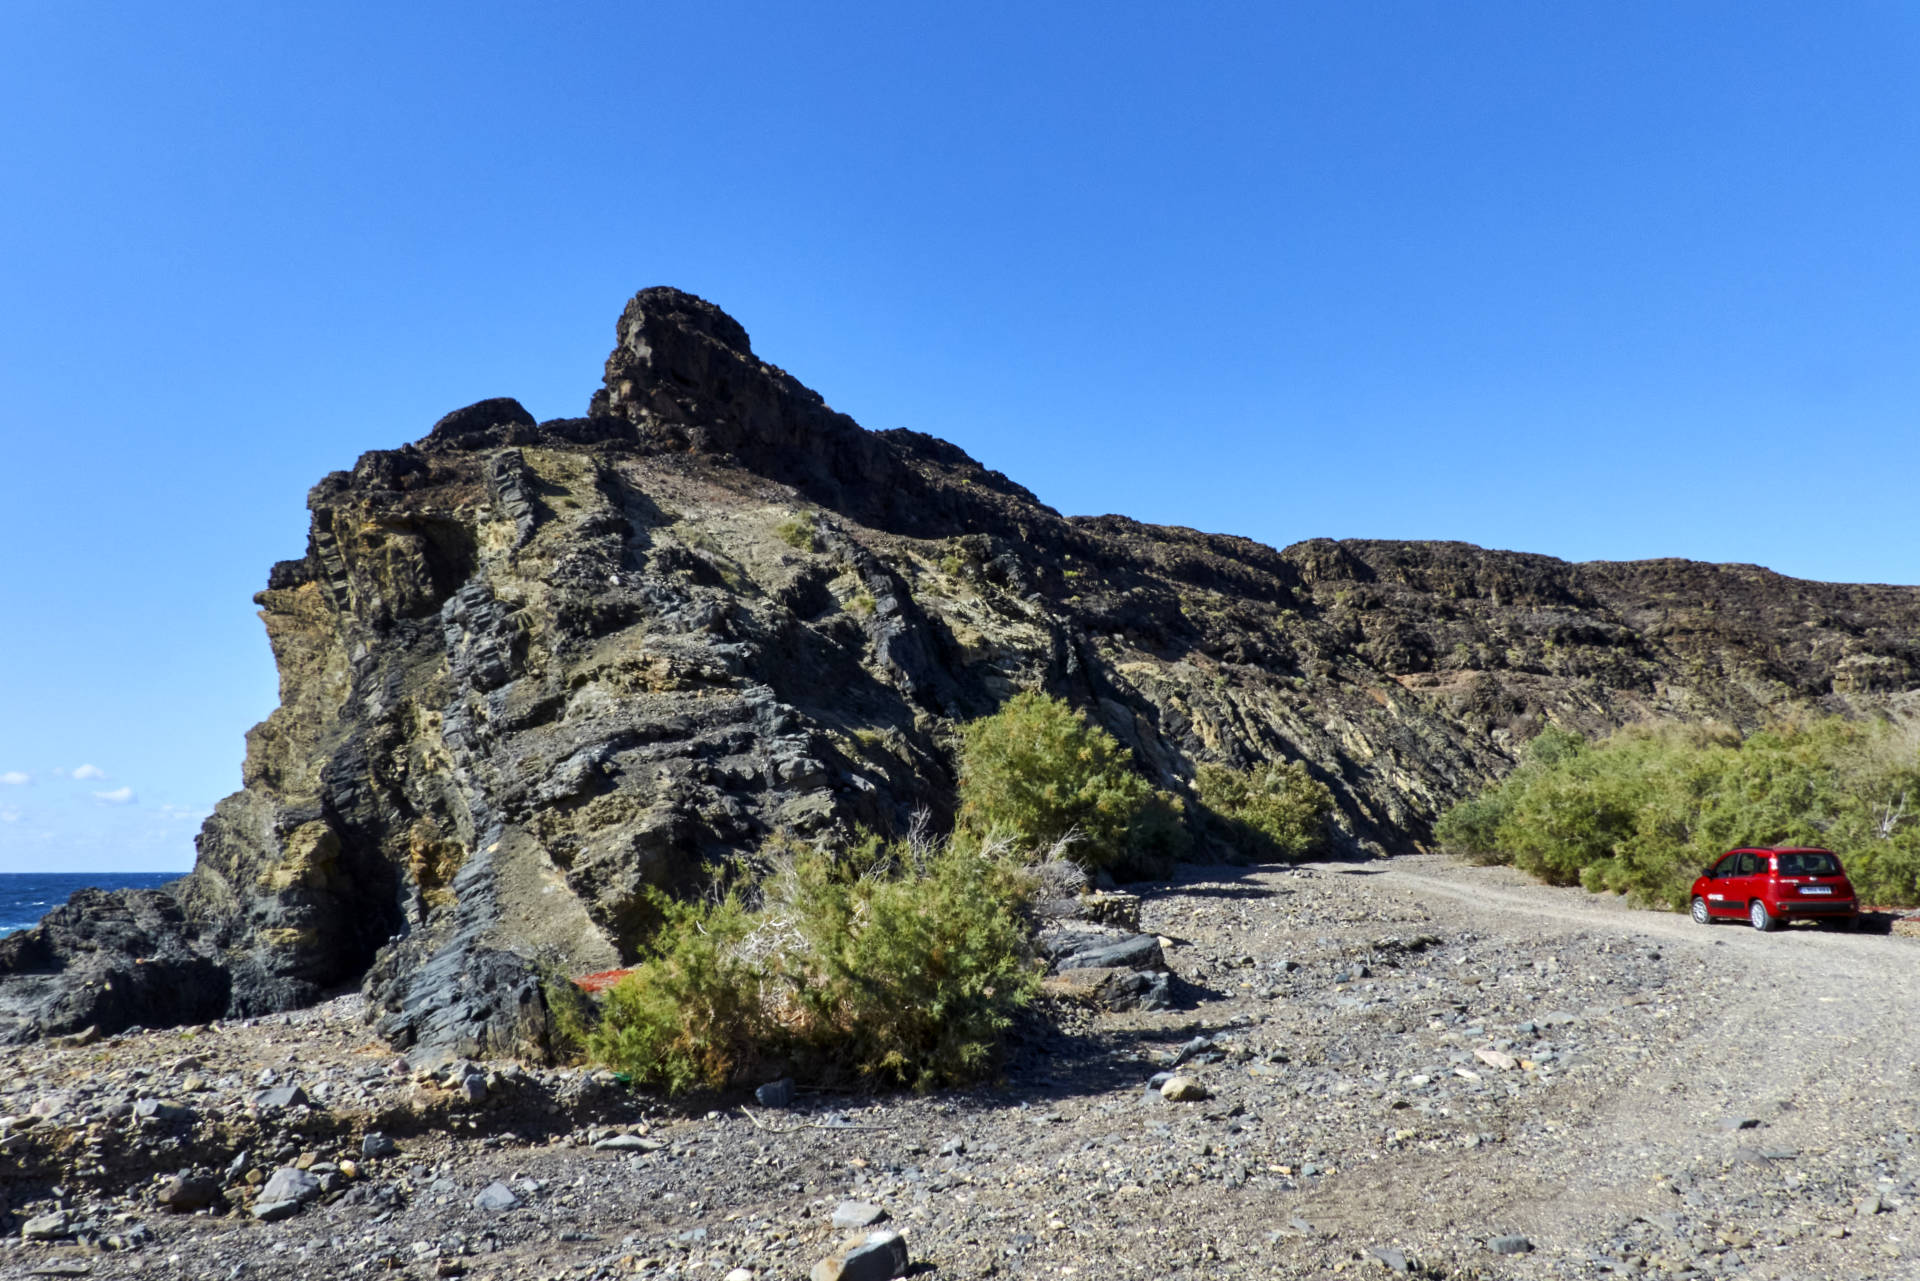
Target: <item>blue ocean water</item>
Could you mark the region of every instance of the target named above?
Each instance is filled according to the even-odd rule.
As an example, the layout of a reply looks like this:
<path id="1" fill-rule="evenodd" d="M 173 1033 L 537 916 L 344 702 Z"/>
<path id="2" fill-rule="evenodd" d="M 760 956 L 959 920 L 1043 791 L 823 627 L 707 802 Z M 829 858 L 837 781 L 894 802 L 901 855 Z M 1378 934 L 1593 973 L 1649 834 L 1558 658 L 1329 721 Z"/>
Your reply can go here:
<path id="1" fill-rule="evenodd" d="M 156 888 L 180 877 L 180 872 L 150 873 L 0 873 L 0 936 L 32 926 L 49 911 L 65 902 L 73 892 L 83 888 L 119 889 L 124 888 Z"/>

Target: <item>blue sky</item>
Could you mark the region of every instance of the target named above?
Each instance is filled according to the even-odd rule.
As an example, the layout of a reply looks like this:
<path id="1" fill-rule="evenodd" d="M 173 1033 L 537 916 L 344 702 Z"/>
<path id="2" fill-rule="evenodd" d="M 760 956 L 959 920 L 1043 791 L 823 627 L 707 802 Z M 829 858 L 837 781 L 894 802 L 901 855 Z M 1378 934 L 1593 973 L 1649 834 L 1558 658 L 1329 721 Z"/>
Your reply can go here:
<path id="1" fill-rule="evenodd" d="M 486 396 L 515 395 L 542 418 L 582 412 L 627 296 L 670 283 L 714 299 L 747 325 L 757 348 L 872 428 L 909 426 L 951 439 L 1069 513 L 1117 512 L 1286 543 L 1311 536 L 1449 538 L 1586 560 L 1671 556 L 1756 563 L 1805 578 L 1920 583 L 1915 407 L 1920 401 L 1920 8 L 1892 3 L 1045 5 L 274 5 L 13 0 L 0 11 L 0 446 L 0 870 L 186 868 L 198 816 L 238 784 L 243 732 L 275 703 L 275 673 L 250 600 L 274 560 L 302 553 L 307 487 L 363 452 L 417 438 L 443 412 Z"/>

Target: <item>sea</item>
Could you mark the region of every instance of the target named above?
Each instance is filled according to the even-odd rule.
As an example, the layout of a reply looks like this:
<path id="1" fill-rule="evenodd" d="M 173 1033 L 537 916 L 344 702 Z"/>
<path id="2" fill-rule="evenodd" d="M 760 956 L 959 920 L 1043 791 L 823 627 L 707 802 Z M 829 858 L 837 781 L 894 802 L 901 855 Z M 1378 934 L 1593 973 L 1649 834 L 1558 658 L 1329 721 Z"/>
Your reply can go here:
<path id="1" fill-rule="evenodd" d="M 180 872 L 151 872 L 147 873 L 0 873 L 0 936 L 30 927 L 49 911 L 66 902 L 72 893 L 83 888 L 117 889 L 126 888 L 157 888 L 184 875 Z"/>

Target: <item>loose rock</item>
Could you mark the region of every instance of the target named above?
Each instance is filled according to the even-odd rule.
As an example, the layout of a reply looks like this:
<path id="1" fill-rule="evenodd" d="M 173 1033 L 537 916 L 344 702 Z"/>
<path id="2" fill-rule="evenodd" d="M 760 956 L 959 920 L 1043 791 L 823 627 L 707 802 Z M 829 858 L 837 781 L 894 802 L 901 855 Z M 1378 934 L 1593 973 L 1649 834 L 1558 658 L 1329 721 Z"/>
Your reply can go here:
<path id="1" fill-rule="evenodd" d="M 810 1273 L 811 1281 L 887 1281 L 904 1275 L 911 1263 L 905 1238 L 899 1232 L 880 1230 L 847 1241 L 837 1251 L 814 1265 Z"/>

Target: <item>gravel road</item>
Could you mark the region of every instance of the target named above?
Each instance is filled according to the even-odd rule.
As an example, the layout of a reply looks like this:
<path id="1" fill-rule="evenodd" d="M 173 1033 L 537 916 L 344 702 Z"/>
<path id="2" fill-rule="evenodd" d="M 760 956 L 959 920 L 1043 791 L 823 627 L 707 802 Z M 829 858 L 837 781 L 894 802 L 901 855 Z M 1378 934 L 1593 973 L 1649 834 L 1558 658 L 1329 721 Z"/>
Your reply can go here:
<path id="1" fill-rule="evenodd" d="M 1091 1278 L 1386 1276 L 1908 1278 L 1920 1275 L 1920 1052 L 1914 1048 L 1916 943 L 1908 938 L 1696 924 L 1490 869 L 1425 857 L 1295 868 L 1187 868 L 1176 882 L 1141 888 L 1141 928 L 1163 940 L 1174 1009 L 1115 1013 L 1061 1002 L 1031 1018 L 1012 1047 L 1004 1081 L 972 1092 L 882 1097 L 804 1091 L 786 1108 L 731 1096 L 671 1105 L 631 1094 L 603 1074 L 452 1062 L 407 1063 L 371 1039 L 354 996 L 296 1016 L 17 1050 L 0 1068 L 0 1191 L 13 1224 L 0 1275 L 222 1277 L 383 1274 L 509 1278 L 804 1276 L 862 1217 L 902 1232 L 920 1275 Z M 1191 1082 L 1192 1101 L 1172 1102 L 1148 1082 L 1171 1070 Z"/>

